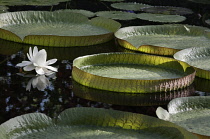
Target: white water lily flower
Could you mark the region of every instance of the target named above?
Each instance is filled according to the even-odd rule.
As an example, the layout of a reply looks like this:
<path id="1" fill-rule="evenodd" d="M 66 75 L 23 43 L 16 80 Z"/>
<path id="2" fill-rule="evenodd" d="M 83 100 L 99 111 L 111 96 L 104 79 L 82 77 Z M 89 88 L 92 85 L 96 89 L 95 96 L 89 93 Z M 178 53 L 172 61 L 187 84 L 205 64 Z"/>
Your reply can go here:
<path id="1" fill-rule="evenodd" d="M 57 60 L 58 59 L 53 59 L 46 61 L 47 55 L 46 51 L 44 50 L 46 49 L 43 49 L 39 51 L 38 52 L 38 48 L 35 46 L 33 50 L 33 52 L 31 46 L 29 49 L 29 53 L 27 53 L 27 58 L 28 56 L 29 61 L 21 61 L 23 62 L 16 65 L 16 66 L 20 67 L 24 67 L 23 69 L 26 71 L 31 71 L 35 69 L 37 74 L 42 75 L 51 73 L 53 70 L 53 72 L 57 72 L 57 68 L 50 66 L 48 65 L 54 64 Z"/>

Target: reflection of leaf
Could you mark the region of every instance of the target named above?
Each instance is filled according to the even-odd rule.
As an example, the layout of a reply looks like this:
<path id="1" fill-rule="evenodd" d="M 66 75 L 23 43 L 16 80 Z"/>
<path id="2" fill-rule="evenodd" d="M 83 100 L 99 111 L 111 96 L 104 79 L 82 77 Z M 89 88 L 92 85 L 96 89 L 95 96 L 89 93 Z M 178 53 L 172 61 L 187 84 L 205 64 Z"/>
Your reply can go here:
<path id="1" fill-rule="evenodd" d="M 165 105 L 171 100 L 178 97 L 185 97 L 190 96 L 195 94 L 195 91 L 193 86 L 192 85 L 186 88 L 169 92 L 165 92 L 145 93 L 131 93 L 115 92 L 97 89 L 84 86 L 78 83 L 73 80 L 73 91 L 76 96 L 89 100 L 98 102 L 102 102 L 110 104 L 118 105 L 133 106 L 146 106 L 161 105 Z"/>
<path id="2" fill-rule="evenodd" d="M 177 98 L 170 101 L 168 105 L 168 112 L 160 107 L 156 110 L 156 113 L 159 118 L 165 120 L 172 122 L 178 125 L 183 127 L 189 131 L 200 135 L 207 136 L 209 137 L 210 135 L 209 131 L 210 129 L 210 120 L 209 122 L 210 116 L 209 117 L 210 111 L 210 96 L 194 96 L 192 97 L 187 97 Z"/>
<path id="3" fill-rule="evenodd" d="M 158 138 L 162 139 L 175 138 L 187 138 L 194 139 L 195 137 L 194 135 L 182 128 L 172 123 L 166 121 L 160 120 L 156 118 L 144 115 L 127 112 L 123 112 L 114 110 L 109 110 L 97 108 L 71 108 L 64 111 L 59 115 L 56 121 L 45 115 L 40 113 L 35 113 L 27 114 L 20 116 L 14 118 L 0 125 L 0 138 L 48 138 L 52 139 L 65 138 L 115 138 L 119 139 L 126 138 Z"/>

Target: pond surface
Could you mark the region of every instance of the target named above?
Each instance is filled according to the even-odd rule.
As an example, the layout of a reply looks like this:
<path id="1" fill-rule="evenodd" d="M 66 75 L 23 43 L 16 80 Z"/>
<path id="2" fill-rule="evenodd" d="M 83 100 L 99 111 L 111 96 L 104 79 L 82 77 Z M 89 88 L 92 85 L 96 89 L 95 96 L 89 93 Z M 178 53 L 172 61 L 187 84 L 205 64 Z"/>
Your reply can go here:
<path id="1" fill-rule="evenodd" d="M 128 51 L 116 45 L 114 40 L 103 44 L 91 46 L 66 48 L 46 47 L 38 46 L 38 49 L 46 49 L 48 55 L 47 59 L 57 58 L 59 60 L 53 65 L 59 68 L 55 78 L 49 78 L 50 85 L 45 88 L 35 88 L 31 87 L 28 91 L 26 88 L 30 80 L 34 80 L 33 76 L 29 77 L 24 77 L 16 73 L 23 73 L 23 71 L 15 66 L 17 64 L 24 60 L 27 60 L 26 54 L 31 45 L 20 44 L 3 40 L 0 40 L 0 123 L 2 123 L 9 119 L 26 113 L 37 112 L 44 113 L 52 117 L 57 116 L 62 111 L 68 108 L 77 107 L 93 107 L 111 109 L 126 111 L 144 114 L 152 116 L 156 116 L 155 113 L 156 108 L 161 105 L 166 108 L 167 103 L 172 99 L 178 97 L 182 97 L 196 95 L 209 95 L 210 89 L 210 81 L 204 79 L 196 78 L 192 86 L 185 88 L 185 89 L 172 92 L 151 94 L 150 95 L 144 94 L 136 95 L 117 93 L 87 88 L 76 83 L 71 79 L 72 63 L 74 58 L 85 55 L 100 53 L 113 52 Z M 110 7 L 111 2 L 102 2 L 95 0 L 73 0 L 70 2 L 63 2 L 58 5 L 52 7 L 50 6 L 9 6 L 9 11 L 34 10 L 53 10 L 70 8 L 75 9 L 83 9 L 95 12 L 105 10 L 115 10 Z M 208 26 L 203 22 L 203 18 L 209 11 L 209 5 L 199 4 L 181 0 L 154 0 L 136 0 L 132 2 L 136 2 L 154 5 L 187 7 L 195 12 L 191 15 L 187 15 L 187 20 L 182 23 L 193 25 Z M 119 21 L 123 27 L 127 26 L 157 24 L 163 24 L 161 23 L 155 23 L 138 19 L 135 20 Z"/>

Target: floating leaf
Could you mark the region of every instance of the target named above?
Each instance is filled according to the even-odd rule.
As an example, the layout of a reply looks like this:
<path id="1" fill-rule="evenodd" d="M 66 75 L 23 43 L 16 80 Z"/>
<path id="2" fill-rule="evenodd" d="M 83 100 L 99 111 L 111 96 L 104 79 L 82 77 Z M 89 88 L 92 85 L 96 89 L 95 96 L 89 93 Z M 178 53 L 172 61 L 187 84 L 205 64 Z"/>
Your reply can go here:
<path id="1" fill-rule="evenodd" d="M 193 12 L 192 10 L 187 8 L 181 7 L 164 6 L 163 6 L 155 6 L 151 7 L 143 8 L 142 11 L 150 13 L 159 14 L 174 15 L 181 15 L 192 14 Z"/>
<path id="2" fill-rule="evenodd" d="M 175 59 L 183 61 L 187 63 L 195 68 L 197 72 L 196 71 L 196 76 L 207 79 L 210 79 L 210 47 L 193 47 L 191 48 L 185 49 L 178 52 L 174 54 L 174 57 Z"/>
<path id="3" fill-rule="evenodd" d="M 72 76 L 74 80 L 83 85 L 99 89 L 119 92 L 140 93 L 163 92 L 170 91 L 179 89 L 188 86 L 193 82 L 195 74 L 195 70 L 187 64 L 183 62 L 175 60 L 176 59 L 157 56 L 147 55 L 132 53 L 105 53 L 101 54 L 98 54 L 80 57 L 75 59 L 73 62 L 73 67 Z"/>
<path id="4" fill-rule="evenodd" d="M 210 30 L 208 28 L 196 26 L 176 24 L 167 25 L 158 25 L 136 26 L 126 27 L 119 29 L 116 33 L 115 31 L 115 36 L 120 46 L 133 50 L 152 54 L 163 55 L 173 55 L 178 51 L 186 48 L 190 48 L 194 46 L 199 47 L 210 46 L 210 39 L 205 35 L 206 30 Z"/>
<path id="5" fill-rule="evenodd" d="M 88 17 L 92 17 L 95 16 L 95 13 L 92 12 L 87 10 L 79 9 L 64 9 L 60 10 L 56 10 L 59 11 L 69 12 L 70 17 L 71 15 L 71 13 L 79 13 Z"/>
<path id="6" fill-rule="evenodd" d="M 25 11 L 21 12 L 4 13 L 0 15 L 0 24 L 1 22 L 0 31 L 0 38 L 8 40 L 17 42 L 37 45 L 66 47 L 67 46 L 82 46 L 98 44 L 106 42 L 114 38 L 113 33 L 120 27 L 120 23 L 110 19 L 100 17 L 94 18 L 89 21 L 87 17 L 77 13 L 71 13 L 71 16 L 69 18 L 69 12 L 58 12 L 36 11 Z"/>
<path id="7" fill-rule="evenodd" d="M 117 9 L 126 10 L 141 11 L 141 9 L 146 7 L 150 7 L 150 5 L 139 3 L 137 3 L 133 2 L 135 3 L 129 2 L 122 2 L 120 3 L 115 3 L 111 4 L 111 8 L 112 7 Z"/>
<path id="8" fill-rule="evenodd" d="M 188 138 L 193 139 L 197 137 L 182 128 L 172 123 L 148 116 L 145 115 L 119 111 L 113 110 L 109 110 L 97 108 L 87 108 L 71 108 L 64 111 L 59 115 L 58 119 L 54 120 L 47 116 L 43 114 L 39 113 L 32 113 L 19 116 L 12 119 L 0 125 L 0 138 L 16 138 L 20 139 L 33 138 L 37 139 L 44 138 L 56 139 L 60 138 L 78 138 L 82 139 L 93 138 L 115 138 L 119 139 L 126 138 L 155 138 L 159 139 L 178 138 Z"/>
<path id="9" fill-rule="evenodd" d="M 95 15 L 99 16 L 113 19 L 122 20 L 131 20 L 136 18 L 136 14 L 134 13 L 127 12 L 117 11 L 100 11 L 95 13 L 97 14 Z"/>
<path id="10" fill-rule="evenodd" d="M 186 18 L 184 16 L 176 15 L 168 15 L 160 14 L 144 13 L 139 13 L 141 14 L 137 14 L 137 18 L 144 20 L 146 20 L 154 22 L 163 22 L 168 23 L 172 22 L 170 23 L 175 22 L 175 23 L 177 22 L 181 22 L 185 20 Z"/>
<path id="11" fill-rule="evenodd" d="M 172 122 L 180 126 L 181 126 L 189 131 L 194 133 L 202 137 L 210 137 L 210 131 L 209 133 L 210 127 L 209 121 L 210 117 L 209 115 L 210 113 L 210 96 L 195 96 L 191 97 L 185 97 L 173 99 L 173 100 L 169 102 L 168 107 L 168 112 L 162 108 L 160 106 L 156 111 L 156 113 L 159 118 L 165 120 Z"/>

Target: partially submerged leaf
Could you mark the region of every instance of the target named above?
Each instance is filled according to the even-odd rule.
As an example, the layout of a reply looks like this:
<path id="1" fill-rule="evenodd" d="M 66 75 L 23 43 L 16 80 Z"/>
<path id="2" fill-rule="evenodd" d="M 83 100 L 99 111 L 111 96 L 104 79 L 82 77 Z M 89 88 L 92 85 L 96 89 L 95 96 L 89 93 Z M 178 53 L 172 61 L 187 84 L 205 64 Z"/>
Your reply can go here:
<path id="1" fill-rule="evenodd" d="M 121 92 L 138 93 L 164 92 L 169 91 L 175 90 L 189 86 L 193 82 L 195 74 L 195 70 L 186 63 L 169 58 L 156 56 L 139 54 L 133 53 L 105 53 L 101 54 L 98 54 L 80 57 L 75 59 L 73 62 L 73 70 L 72 75 L 73 79 L 83 85 L 99 89 Z"/>
<path id="2" fill-rule="evenodd" d="M 184 25 L 180 25 L 170 24 L 168 25 L 158 25 L 136 26 L 126 27 L 119 29 L 116 33 L 115 31 L 115 36 L 120 46 L 133 50 L 152 54 L 163 55 L 171 55 L 171 56 L 180 50 L 193 47 L 193 46 L 198 47 L 210 46 L 210 40 L 206 35 L 206 30 L 210 30 L 208 28 L 196 26 Z"/>
<path id="3" fill-rule="evenodd" d="M 210 127 L 210 120 L 209 122 L 210 116 L 210 96 L 194 96 L 190 97 L 185 97 L 173 99 L 173 100 L 169 102 L 168 107 L 168 113 L 164 110 L 157 109 L 157 116 L 161 119 L 163 119 L 172 122 L 180 126 L 181 126 L 189 131 L 199 135 L 200 136 L 205 138 L 206 137 L 210 138 L 210 131 L 209 133 Z M 170 117 L 165 119 L 164 119 L 165 117 Z"/>
<path id="4" fill-rule="evenodd" d="M 8 121 L 0 125 L 0 137 L 5 139 L 10 138 L 24 139 L 29 138 L 39 139 L 42 138 L 58 139 L 59 138 L 85 138 L 83 139 L 92 138 L 115 138 L 119 139 L 126 138 L 155 138 L 162 139 L 177 138 L 181 139 L 188 138 L 192 139 L 196 138 L 194 135 L 182 128 L 172 123 L 148 116 L 145 115 L 119 111 L 113 110 L 109 110 L 97 108 L 81 108 L 71 108 L 66 110 L 62 112 L 56 120 L 52 120 L 47 116 L 43 114 L 39 113 L 33 113 L 20 116 L 12 119 L 14 121 Z"/>

